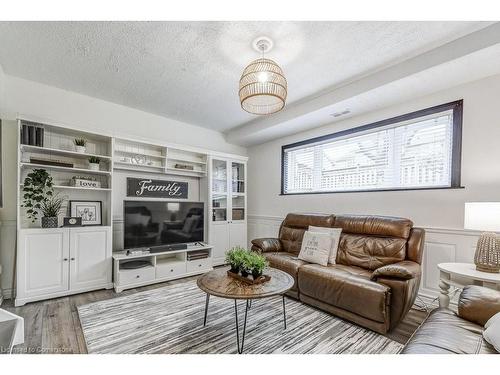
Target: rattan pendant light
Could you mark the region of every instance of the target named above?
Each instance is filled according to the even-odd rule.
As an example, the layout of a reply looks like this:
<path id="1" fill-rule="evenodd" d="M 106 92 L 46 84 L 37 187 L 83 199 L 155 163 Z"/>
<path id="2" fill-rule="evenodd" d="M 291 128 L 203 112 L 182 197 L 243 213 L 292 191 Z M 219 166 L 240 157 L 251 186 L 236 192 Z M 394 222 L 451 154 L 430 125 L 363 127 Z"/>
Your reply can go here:
<path id="1" fill-rule="evenodd" d="M 252 114 L 263 115 L 271 114 L 279 111 L 283 109 L 285 105 L 287 94 L 287 82 L 283 72 L 279 65 L 271 59 L 264 58 L 264 54 L 272 48 L 272 41 L 266 37 L 260 37 L 255 40 L 253 44 L 255 49 L 259 51 L 262 55 L 259 59 L 252 61 L 244 70 L 240 79 L 239 86 L 239 94 L 241 106 L 244 110 Z"/>

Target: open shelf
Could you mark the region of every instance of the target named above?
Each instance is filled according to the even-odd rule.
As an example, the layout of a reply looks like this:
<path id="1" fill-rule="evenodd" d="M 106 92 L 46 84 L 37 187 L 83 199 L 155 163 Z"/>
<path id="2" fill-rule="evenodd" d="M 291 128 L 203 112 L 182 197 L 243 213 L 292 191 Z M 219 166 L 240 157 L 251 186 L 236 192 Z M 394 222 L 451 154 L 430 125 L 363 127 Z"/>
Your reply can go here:
<path id="1" fill-rule="evenodd" d="M 34 153 L 43 154 L 58 155 L 81 159 L 87 159 L 90 157 L 97 157 L 101 159 L 111 159 L 111 156 L 97 154 L 85 153 L 79 153 L 75 151 L 69 150 L 60 149 L 44 147 L 36 146 L 21 144 L 20 147 L 21 151 L 26 152 L 30 152 Z"/>
<path id="2" fill-rule="evenodd" d="M 119 150 L 115 150 L 115 153 L 121 154 L 132 155 L 139 155 L 147 157 L 152 158 L 163 160 L 167 159 L 166 158 L 164 155 L 160 155 L 146 152 L 138 152 L 123 150 L 117 149 Z"/>
<path id="3" fill-rule="evenodd" d="M 150 168 L 159 169 L 163 170 L 164 168 L 163 166 L 153 165 L 141 164 L 128 162 L 116 161 L 115 160 L 114 164 L 117 165 L 132 167 L 146 168 Z M 132 170 L 135 168 L 129 168 Z"/>
<path id="4" fill-rule="evenodd" d="M 186 158 L 168 157 L 168 160 L 176 161 L 180 162 L 196 164 L 202 165 L 206 165 L 208 163 L 205 161 L 198 160 L 194 159 Z"/>
<path id="5" fill-rule="evenodd" d="M 167 167 L 166 169 L 169 173 L 174 174 L 185 175 L 198 176 L 202 176 L 206 175 L 206 171 L 188 170 L 177 168 L 171 167 Z"/>
<path id="6" fill-rule="evenodd" d="M 82 168 L 66 167 L 41 164 L 23 162 L 19 164 L 22 166 L 20 167 L 31 168 L 39 168 L 55 170 L 78 172 L 89 174 L 96 174 L 111 175 L 111 172 L 107 171 L 103 171 L 99 170 L 99 171 Z"/>
<path id="7" fill-rule="evenodd" d="M 53 188 L 56 189 L 61 189 L 76 190 L 95 191 L 111 191 L 111 188 L 95 188 L 81 187 L 66 185 L 53 185 Z M 22 189 L 24 185 L 21 182 L 20 187 Z"/>

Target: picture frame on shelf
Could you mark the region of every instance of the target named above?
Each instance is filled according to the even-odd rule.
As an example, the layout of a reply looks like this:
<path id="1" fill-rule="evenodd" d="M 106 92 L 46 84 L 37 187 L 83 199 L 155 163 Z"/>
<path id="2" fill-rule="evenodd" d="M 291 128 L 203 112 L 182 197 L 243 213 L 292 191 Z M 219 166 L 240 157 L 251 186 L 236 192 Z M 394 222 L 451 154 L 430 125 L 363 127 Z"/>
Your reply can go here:
<path id="1" fill-rule="evenodd" d="M 102 225 L 102 201 L 73 200 L 69 200 L 70 209 L 70 213 L 71 217 L 81 217 L 81 226 L 98 226 Z"/>

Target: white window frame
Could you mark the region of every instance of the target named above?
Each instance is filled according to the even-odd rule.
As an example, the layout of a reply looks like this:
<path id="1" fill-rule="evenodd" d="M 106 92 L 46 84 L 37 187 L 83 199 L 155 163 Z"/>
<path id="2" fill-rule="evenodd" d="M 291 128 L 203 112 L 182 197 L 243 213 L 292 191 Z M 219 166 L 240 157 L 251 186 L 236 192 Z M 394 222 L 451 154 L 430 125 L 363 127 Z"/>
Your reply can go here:
<path id="1" fill-rule="evenodd" d="M 462 188 L 461 183 L 461 156 L 463 100 L 456 101 L 432 107 L 369 124 L 327 135 L 306 140 L 287 145 L 282 146 L 281 165 L 281 195 L 323 194 L 328 193 L 367 192 L 409 190 L 446 189 L 450 189 Z M 450 172 L 451 176 L 450 183 L 444 186 L 406 187 L 382 188 L 366 188 L 343 190 L 316 190 L 301 192 L 286 192 L 285 182 L 286 180 L 286 173 L 285 158 L 287 151 L 311 147 L 336 140 L 346 139 L 383 130 L 389 128 L 395 128 L 420 121 L 430 118 L 448 111 L 452 111 L 451 168 Z M 314 172 L 322 170 L 316 165 L 313 166 L 313 177 L 320 174 Z"/>

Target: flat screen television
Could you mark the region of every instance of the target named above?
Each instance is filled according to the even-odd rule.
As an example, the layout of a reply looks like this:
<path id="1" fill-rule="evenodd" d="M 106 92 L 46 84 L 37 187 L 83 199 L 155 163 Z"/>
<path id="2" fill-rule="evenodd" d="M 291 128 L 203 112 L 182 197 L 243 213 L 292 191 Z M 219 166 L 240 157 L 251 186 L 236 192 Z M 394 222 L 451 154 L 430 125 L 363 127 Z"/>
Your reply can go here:
<path id="1" fill-rule="evenodd" d="M 172 245 L 196 242 L 204 240 L 204 202 L 176 202 L 154 201 L 138 201 L 126 200 L 124 203 L 124 248 L 127 249 L 148 247 L 154 250 L 154 248 L 167 248 Z"/>

